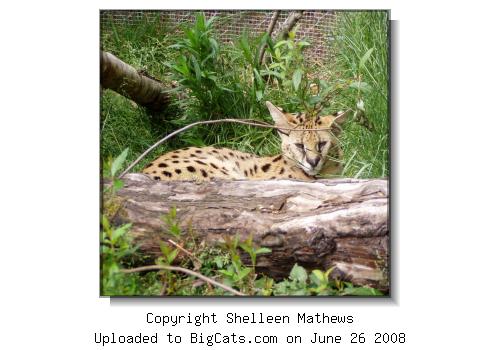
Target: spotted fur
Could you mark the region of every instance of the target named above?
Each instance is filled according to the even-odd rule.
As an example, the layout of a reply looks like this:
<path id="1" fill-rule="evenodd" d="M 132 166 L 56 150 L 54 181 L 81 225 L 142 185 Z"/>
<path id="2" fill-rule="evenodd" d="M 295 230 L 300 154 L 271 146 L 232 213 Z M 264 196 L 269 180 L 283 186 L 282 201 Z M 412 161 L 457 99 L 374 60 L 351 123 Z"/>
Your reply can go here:
<path id="1" fill-rule="evenodd" d="M 330 115 L 311 118 L 303 113 L 286 113 L 269 102 L 265 102 L 278 129 L 282 142 L 281 147 L 282 153 L 274 156 L 260 157 L 255 155 L 226 148 L 206 147 L 189 147 L 164 154 L 145 167 L 143 173 L 148 174 L 152 179 L 165 181 L 180 180 L 187 180 L 208 181 L 218 179 L 242 180 L 247 179 L 259 180 L 270 179 L 291 179 L 310 180 L 315 178 L 322 168 L 327 170 L 329 174 L 337 174 L 342 170 L 339 162 L 341 151 L 336 137 L 340 131 L 339 127 L 345 119 L 345 113 L 338 113 L 334 116 Z M 296 131 L 287 129 L 310 129 L 306 131 Z M 319 128 L 329 128 L 330 130 L 314 131 Z"/>

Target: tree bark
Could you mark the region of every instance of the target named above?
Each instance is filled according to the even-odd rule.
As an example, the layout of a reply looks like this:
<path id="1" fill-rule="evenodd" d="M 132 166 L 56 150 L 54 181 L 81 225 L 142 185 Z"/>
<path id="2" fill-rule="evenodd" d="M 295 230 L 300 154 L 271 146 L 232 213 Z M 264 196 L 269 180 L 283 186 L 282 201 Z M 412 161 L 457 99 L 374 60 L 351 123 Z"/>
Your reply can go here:
<path id="1" fill-rule="evenodd" d="M 294 30 L 293 29 L 297 23 L 302 17 L 304 11 L 300 10 L 302 11 L 293 11 L 290 13 L 288 17 L 285 21 L 280 32 L 277 36 L 279 40 L 284 40 L 288 39 L 290 31 Z"/>
<path id="2" fill-rule="evenodd" d="M 159 242 L 167 240 L 166 227 L 161 217 L 175 205 L 177 212 L 177 219 L 182 229 L 191 228 L 198 239 L 209 244 L 221 244 L 225 235 L 238 235 L 242 241 L 251 234 L 256 245 L 272 249 L 271 253 L 259 255 L 257 261 L 257 270 L 275 278 L 287 277 L 295 262 L 306 268 L 324 270 L 334 267 L 331 277 L 348 280 L 358 285 L 368 285 L 385 291 L 389 289 L 388 271 L 389 248 L 388 199 L 387 179 L 370 180 L 348 179 L 322 180 L 311 182 L 284 180 L 252 181 L 179 182 L 156 182 L 141 174 L 129 174 L 124 177 L 125 186 L 116 193 L 121 206 L 112 220 L 115 224 L 133 222 L 132 229 L 129 233 L 143 254 L 154 257 L 160 254 Z"/>
<path id="3" fill-rule="evenodd" d="M 162 111 L 168 106 L 169 100 L 169 96 L 167 92 L 167 88 L 162 82 L 158 81 L 153 78 L 148 76 L 145 72 L 140 72 L 110 53 L 101 51 L 100 56 L 100 81 L 102 87 L 111 89 L 147 108 L 153 111 L 158 112 Z"/>

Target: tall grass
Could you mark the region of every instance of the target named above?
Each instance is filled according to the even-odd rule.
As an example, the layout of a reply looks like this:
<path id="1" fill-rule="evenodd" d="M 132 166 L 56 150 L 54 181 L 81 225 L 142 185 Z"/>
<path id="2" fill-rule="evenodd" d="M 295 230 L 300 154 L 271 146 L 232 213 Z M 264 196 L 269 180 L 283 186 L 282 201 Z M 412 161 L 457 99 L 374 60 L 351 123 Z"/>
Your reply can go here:
<path id="1" fill-rule="evenodd" d="M 346 125 L 341 139 L 344 151 L 344 176 L 365 178 L 382 177 L 388 176 L 389 138 L 389 99 L 388 88 L 389 84 L 388 61 L 388 29 L 389 23 L 386 11 L 365 11 L 361 12 L 340 12 L 338 28 L 334 34 L 335 39 L 333 48 L 334 52 L 334 59 L 331 69 L 344 79 L 353 79 L 360 74 L 364 82 L 369 83 L 370 89 L 362 93 L 362 97 L 366 110 L 366 117 L 373 126 L 371 131 L 352 120 Z M 374 49 L 369 58 L 360 66 L 361 59 L 370 49 Z M 354 94 L 346 99 L 358 98 Z M 351 105 L 355 101 L 348 101 Z"/>

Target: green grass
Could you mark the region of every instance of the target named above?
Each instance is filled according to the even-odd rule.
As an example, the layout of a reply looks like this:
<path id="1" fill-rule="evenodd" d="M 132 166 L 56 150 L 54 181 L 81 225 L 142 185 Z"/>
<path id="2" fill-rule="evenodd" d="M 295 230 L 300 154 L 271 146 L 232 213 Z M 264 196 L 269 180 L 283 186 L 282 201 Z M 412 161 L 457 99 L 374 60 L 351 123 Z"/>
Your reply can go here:
<path id="1" fill-rule="evenodd" d="M 129 151 L 127 163 L 131 162 L 152 144 L 165 135 L 193 121 L 226 117 L 251 118 L 272 122 L 263 103 L 266 99 L 293 112 L 299 106 L 296 94 L 290 86 L 257 82 L 252 69 L 256 67 L 252 60 L 258 50 L 259 37 L 242 37 L 233 45 L 222 45 L 210 28 L 203 27 L 202 22 L 186 30 L 191 30 L 191 37 L 181 31 L 175 31 L 176 25 L 163 22 L 153 18 L 134 25 L 124 26 L 104 25 L 101 32 L 101 47 L 138 69 L 144 69 L 151 75 L 167 83 L 174 79 L 189 89 L 190 98 L 178 100 L 172 108 L 161 116 L 150 116 L 146 110 L 113 92 L 106 90 L 101 93 L 101 158 L 115 157 L 128 147 Z M 344 153 L 344 177 L 370 178 L 388 176 L 388 101 L 387 12 L 340 12 L 337 28 L 332 28 L 335 39 L 331 48 L 334 59 L 321 65 L 309 65 L 308 61 L 288 67 L 287 80 L 297 67 L 313 74 L 318 71 L 329 84 L 352 80 L 361 74 L 362 80 L 370 85 L 371 89 L 358 96 L 357 89 L 349 89 L 332 100 L 332 109 L 353 108 L 359 96 L 363 99 L 367 117 L 374 129 L 369 130 L 353 120 L 348 122 L 341 137 Z M 218 124 L 193 128 L 160 146 L 135 167 L 134 171 L 140 171 L 145 164 L 166 151 L 190 145 L 217 145 L 263 155 L 276 154 L 280 152 L 279 138 L 273 130 L 233 124 Z M 193 66 L 184 76 L 175 72 L 174 66 L 179 64 L 180 57 L 188 57 L 193 48 L 197 50 L 194 55 L 204 77 L 196 77 Z M 373 52 L 361 69 L 359 63 L 364 54 L 372 47 Z M 212 51 L 216 51 L 213 58 L 204 60 Z M 217 44 L 205 40 L 210 35 Z"/>
<path id="2" fill-rule="evenodd" d="M 371 131 L 355 122 L 351 121 L 346 125 L 341 139 L 343 147 L 345 167 L 343 176 L 364 178 L 385 177 L 389 175 L 388 159 L 389 145 L 389 136 L 388 85 L 389 81 L 388 68 L 388 18 L 386 12 L 370 11 L 366 12 L 343 12 L 340 16 L 338 30 L 335 34 L 335 44 L 333 48 L 335 57 L 333 71 L 337 72 L 342 78 L 349 79 L 361 74 L 364 81 L 371 86 L 370 91 L 363 94 L 363 98 L 366 110 L 366 116 L 373 126 Z M 373 51 L 363 68 L 359 69 L 359 63 L 364 54 L 373 47 Z M 352 95 L 347 99 L 353 99 Z"/>
<path id="3" fill-rule="evenodd" d="M 126 147 L 130 148 L 127 160 L 130 163 L 165 134 L 178 128 L 176 121 L 183 117 L 176 103 L 167 111 L 161 115 L 151 116 L 145 108 L 137 105 L 130 100 L 110 90 L 103 90 L 101 96 L 100 140 L 101 158 L 105 159 L 118 156 Z M 175 57 L 176 53 L 168 48 L 178 40 L 178 36 L 165 34 L 172 32 L 172 28 L 166 23 L 161 23 L 158 16 L 135 24 L 124 26 L 117 26 L 108 23 L 101 27 L 101 46 L 103 50 L 110 52 L 127 63 L 138 69 L 145 70 L 152 76 L 168 85 L 171 79 L 168 73 L 167 63 Z M 179 139 L 174 139 L 167 145 L 158 147 L 149 156 L 156 157 L 173 148 L 183 147 L 189 143 Z M 149 161 L 146 159 L 138 164 L 134 170 L 138 171 Z"/>

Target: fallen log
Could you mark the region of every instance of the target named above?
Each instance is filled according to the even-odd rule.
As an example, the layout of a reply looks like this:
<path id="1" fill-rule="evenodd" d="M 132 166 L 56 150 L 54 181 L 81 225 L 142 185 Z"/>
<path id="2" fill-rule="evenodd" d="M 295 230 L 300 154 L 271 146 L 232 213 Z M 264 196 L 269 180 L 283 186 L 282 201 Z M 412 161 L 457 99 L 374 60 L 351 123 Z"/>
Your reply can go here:
<path id="1" fill-rule="evenodd" d="M 136 69 L 108 52 L 100 51 L 100 82 L 102 87 L 114 90 L 116 92 L 155 112 L 159 112 L 168 107 L 170 98 L 167 87 L 161 82 L 151 77 L 144 72 Z"/>
<path id="2" fill-rule="evenodd" d="M 120 208 L 112 220 L 116 225 L 126 222 L 134 223 L 129 233 L 143 254 L 154 257 L 160 255 L 159 241 L 166 241 L 166 225 L 162 217 L 175 205 L 177 212 L 177 219 L 182 229 L 191 228 L 198 239 L 210 244 L 224 243 L 224 235 L 239 235 L 242 240 L 252 234 L 255 245 L 270 248 L 273 252 L 257 256 L 257 270 L 275 278 L 286 277 L 295 263 L 309 269 L 327 269 L 334 267 L 331 276 L 350 281 L 358 285 L 366 285 L 388 291 L 389 228 L 388 221 L 388 185 L 385 179 L 364 180 L 356 179 L 337 179 L 309 182 L 286 180 L 253 181 L 175 182 L 156 182 L 141 174 L 128 174 L 123 178 L 125 186 L 117 192 Z"/>

